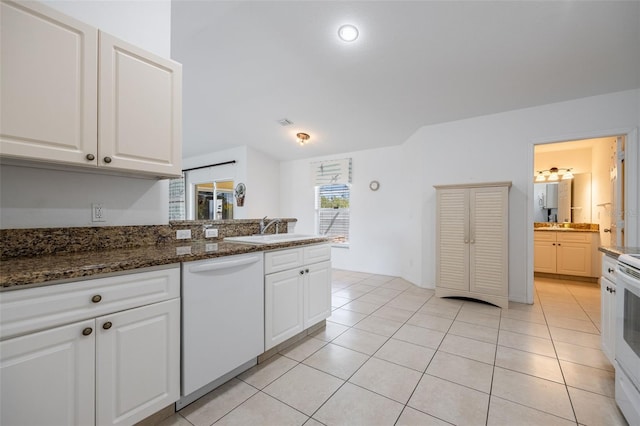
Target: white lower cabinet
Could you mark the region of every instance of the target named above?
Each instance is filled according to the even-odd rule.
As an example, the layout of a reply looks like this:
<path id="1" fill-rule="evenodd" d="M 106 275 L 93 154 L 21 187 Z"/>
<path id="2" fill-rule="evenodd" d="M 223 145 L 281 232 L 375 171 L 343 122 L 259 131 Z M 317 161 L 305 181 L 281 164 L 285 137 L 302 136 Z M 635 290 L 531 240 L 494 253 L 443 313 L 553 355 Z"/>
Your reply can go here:
<path id="1" fill-rule="evenodd" d="M 0 342 L 0 386 L 1 392 L 0 425 L 89 425 L 94 423 L 95 347 L 94 320 L 88 320 L 10 339 Z"/>
<path id="2" fill-rule="evenodd" d="M 175 402 L 179 398 L 180 334 L 180 299 L 175 299 L 102 317 L 96 320 L 96 425 L 109 425 L 132 424 Z"/>
<path id="3" fill-rule="evenodd" d="M 602 275 L 600 279 L 601 295 L 601 346 L 604 353 L 614 366 L 615 352 L 615 337 L 616 315 L 616 279 L 615 275 L 616 269 L 616 260 L 603 254 L 602 263 Z"/>
<path id="4" fill-rule="evenodd" d="M 180 279 L 179 268 L 166 269 L 85 281 L 0 293 L 0 307 L 3 313 L 0 326 L 0 425 L 132 425 L 174 402 L 179 398 L 180 304 Z M 64 314 L 56 305 L 66 304 Z M 138 300 L 137 306 L 131 306 L 131 300 Z"/>
<path id="5" fill-rule="evenodd" d="M 598 244 L 598 233 L 571 231 L 534 231 L 534 272 L 579 276 L 594 277 L 598 276 L 598 266 L 596 249 Z"/>
<path id="6" fill-rule="evenodd" d="M 327 318 L 331 315 L 331 278 L 330 245 L 320 245 L 269 252 L 265 254 L 265 328 L 265 351 L 281 343 L 308 328 Z"/>

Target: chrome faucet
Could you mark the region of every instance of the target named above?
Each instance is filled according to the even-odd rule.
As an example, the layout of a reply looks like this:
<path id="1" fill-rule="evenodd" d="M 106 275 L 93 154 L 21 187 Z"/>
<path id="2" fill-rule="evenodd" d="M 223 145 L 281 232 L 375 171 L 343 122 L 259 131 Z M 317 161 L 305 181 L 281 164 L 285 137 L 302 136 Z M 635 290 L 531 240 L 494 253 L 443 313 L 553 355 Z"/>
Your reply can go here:
<path id="1" fill-rule="evenodd" d="M 278 218 L 274 219 L 269 222 L 265 225 L 265 219 L 267 219 L 267 216 L 266 216 L 260 220 L 260 234 L 264 234 L 269 227 L 273 224 L 278 224 L 282 221 Z M 275 227 L 276 231 L 275 233 L 278 234 L 278 228 L 277 226 Z"/>

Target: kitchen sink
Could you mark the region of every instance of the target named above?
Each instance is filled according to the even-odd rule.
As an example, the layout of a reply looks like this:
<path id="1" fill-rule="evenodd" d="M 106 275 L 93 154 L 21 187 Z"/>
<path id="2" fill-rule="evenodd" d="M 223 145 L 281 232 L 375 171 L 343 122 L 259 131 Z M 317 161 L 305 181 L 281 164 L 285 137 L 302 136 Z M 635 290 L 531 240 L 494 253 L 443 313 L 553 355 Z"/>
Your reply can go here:
<path id="1" fill-rule="evenodd" d="M 231 242 L 253 244 L 259 245 L 264 244 L 269 244 L 289 242 L 300 241 L 322 238 L 322 236 L 310 234 L 259 234 L 255 235 L 234 237 L 228 237 L 224 238 L 224 241 Z"/>

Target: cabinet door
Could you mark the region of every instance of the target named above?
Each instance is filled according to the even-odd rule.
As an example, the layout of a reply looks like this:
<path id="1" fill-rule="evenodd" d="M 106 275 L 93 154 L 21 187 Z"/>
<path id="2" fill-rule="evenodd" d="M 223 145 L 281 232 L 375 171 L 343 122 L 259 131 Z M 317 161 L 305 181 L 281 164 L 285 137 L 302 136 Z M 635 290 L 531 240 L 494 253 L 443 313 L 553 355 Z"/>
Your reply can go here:
<path id="1" fill-rule="evenodd" d="M 180 303 L 179 298 L 105 316 L 96 319 L 97 336 L 96 347 L 96 425 L 132 424 L 145 418 L 179 399 L 180 387 L 179 377 L 180 359 Z"/>
<path id="2" fill-rule="evenodd" d="M 612 364 L 615 358 L 615 316 L 616 312 L 615 297 L 616 285 L 605 277 L 601 277 L 600 281 L 601 291 L 601 345 L 604 353 Z"/>
<path id="3" fill-rule="evenodd" d="M 315 324 L 327 318 L 331 315 L 331 262 L 327 261 L 310 265 L 305 268 L 304 293 L 304 330 Z"/>
<path id="4" fill-rule="evenodd" d="M 304 330 L 303 304 L 304 284 L 304 269 L 300 268 L 271 274 L 265 276 L 265 351 Z"/>
<path id="5" fill-rule="evenodd" d="M 89 320 L 30 334 L 0 342 L 0 425 L 90 425 L 94 423 L 94 383 L 95 341 L 94 320 Z M 86 336 L 82 333 L 85 329 L 92 332 Z"/>
<path id="6" fill-rule="evenodd" d="M 437 191 L 437 219 L 436 248 L 437 253 L 436 286 L 445 288 L 468 291 L 469 264 L 468 235 L 469 230 L 468 221 L 469 199 L 467 189 L 443 189 Z"/>
<path id="7" fill-rule="evenodd" d="M 99 165 L 109 169 L 131 171 L 161 176 L 177 176 L 181 175 L 182 77 L 181 65 L 170 60 L 156 56 L 100 31 L 100 53 L 99 116 Z"/>
<path id="8" fill-rule="evenodd" d="M 469 257 L 470 269 L 469 287 L 471 292 L 507 297 L 508 291 L 508 251 L 508 187 L 488 187 L 486 188 L 474 188 L 469 190 L 470 229 L 469 234 Z"/>
<path id="9" fill-rule="evenodd" d="M 591 244 L 569 243 L 561 242 L 563 243 L 556 243 L 557 251 L 557 266 L 556 270 L 558 274 L 563 274 L 581 276 L 591 276 Z"/>
<path id="10" fill-rule="evenodd" d="M 534 241 L 534 272 L 552 273 L 556 273 L 556 242 L 540 241 Z"/>
<path id="11" fill-rule="evenodd" d="M 5 157 L 96 166 L 97 142 L 97 29 L 75 20 L 35 2 L 4 2 L 0 3 L 1 12 L 0 37 L 1 66 L 0 103 L 2 110 L 0 117 L 0 154 Z M 93 154 L 94 160 L 87 160 L 87 154 Z"/>

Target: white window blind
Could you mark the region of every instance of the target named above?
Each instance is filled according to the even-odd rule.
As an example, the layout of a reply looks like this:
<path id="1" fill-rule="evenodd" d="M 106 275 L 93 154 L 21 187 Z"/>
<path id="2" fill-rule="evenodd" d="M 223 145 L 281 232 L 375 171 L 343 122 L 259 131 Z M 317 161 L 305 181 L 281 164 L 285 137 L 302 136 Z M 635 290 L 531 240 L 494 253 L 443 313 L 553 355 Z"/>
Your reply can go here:
<path id="1" fill-rule="evenodd" d="M 311 163 L 311 177 L 314 186 L 318 186 L 338 184 L 351 184 L 351 158 L 346 159 L 330 160 Z"/>

